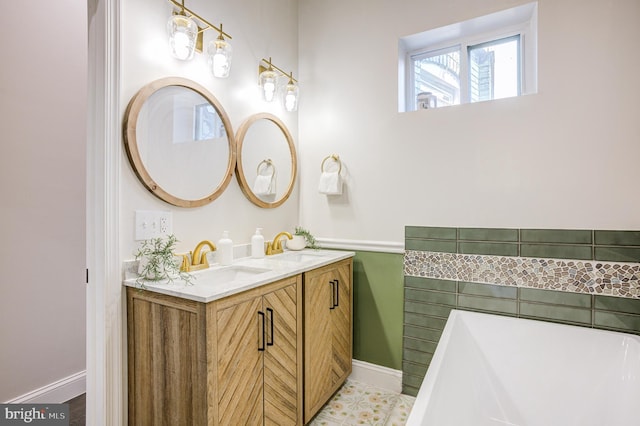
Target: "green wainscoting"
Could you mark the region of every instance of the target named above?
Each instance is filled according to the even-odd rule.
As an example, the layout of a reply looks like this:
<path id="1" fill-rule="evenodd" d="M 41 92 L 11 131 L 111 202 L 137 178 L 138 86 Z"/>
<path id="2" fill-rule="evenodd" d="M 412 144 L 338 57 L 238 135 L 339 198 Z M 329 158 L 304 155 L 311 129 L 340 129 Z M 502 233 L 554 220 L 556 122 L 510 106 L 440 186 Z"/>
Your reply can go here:
<path id="1" fill-rule="evenodd" d="M 398 370 L 402 370 L 403 312 L 404 285 L 403 269 L 403 254 L 397 254 L 357 251 L 354 260 L 353 282 L 354 294 L 354 359 Z"/>

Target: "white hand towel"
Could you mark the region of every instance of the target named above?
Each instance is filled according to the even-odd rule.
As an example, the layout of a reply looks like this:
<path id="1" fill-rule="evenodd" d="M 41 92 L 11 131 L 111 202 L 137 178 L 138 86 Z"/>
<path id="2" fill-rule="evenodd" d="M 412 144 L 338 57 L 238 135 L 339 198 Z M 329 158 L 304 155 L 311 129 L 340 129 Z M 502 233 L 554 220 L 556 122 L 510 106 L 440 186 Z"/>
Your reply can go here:
<path id="1" fill-rule="evenodd" d="M 274 175 L 257 175 L 257 176 L 254 182 L 253 189 L 253 193 L 256 195 L 271 195 L 275 193 L 275 182 Z"/>
<path id="2" fill-rule="evenodd" d="M 338 195 L 342 194 L 342 180 L 340 175 L 338 171 L 334 172 L 322 172 L 320 178 L 319 186 L 318 187 L 318 191 L 323 194 L 334 195 Z"/>

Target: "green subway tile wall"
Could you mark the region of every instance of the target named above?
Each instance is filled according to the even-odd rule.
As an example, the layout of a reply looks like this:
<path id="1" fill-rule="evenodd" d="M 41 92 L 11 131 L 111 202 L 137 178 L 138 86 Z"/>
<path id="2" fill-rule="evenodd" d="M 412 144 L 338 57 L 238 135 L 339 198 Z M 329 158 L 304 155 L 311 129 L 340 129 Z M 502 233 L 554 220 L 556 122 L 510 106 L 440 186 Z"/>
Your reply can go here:
<path id="1" fill-rule="evenodd" d="M 624 246 L 640 246 L 640 231 L 595 231 L 594 237 L 595 243 L 601 245 Z"/>
<path id="2" fill-rule="evenodd" d="M 520 232 L 520 241 L 526 242 L 549 243 L 583 244 L 592 244 L 593 239 L 591 230 L 554 230 L 532 229 L 522 229 Z"/>
<path id="3" fill-rule="evenodd" d="M 523 257 L 550 258 L 569 259 L 593 260 L 593 249 L 591 245 L 568 245 L 536 244 L 522 243 L 520 247 L 520 255 Z"/>
<path id="4" fill-rule="evenodd" d="M 582 230 L 539 229 L 485 228 L 454 228 L 407 226 L 405 230 L 405 250 L 445 252 L 450 253 L 552 258 L 629 262 L 640 262 L 640 231 Z"/>
<path id="5" fill-rule="evenodd" d="M 403 372 L 403 392 L 410 395 L 416 395 L 426 372 L 451 309 L 460 309 L 555 322 L 636 334 L 640 334 L 640 299 L 591 294 L 563 292 L 552 290 L 406 276 L 404 280 L 404 320 L 402 368 Z M 573 255 L 567 259 L 581 259 L 609 261 L 627 261 L 638 262 L 640 258 L 640 232 L 630 231 L 549 230 L 458 228 L 434 228 L 413 226 L 406 228 L 406 248 L 428 246 L 434 241 L 448 249 L 443 252 L 455 253 L 449 250 L 455 245 L 457 254 L 473 246 L 473 254 L 513 256 L 502 251 L 497 254 L 494 248 L 513 245 L 517 247 L 515 256 L 524 256 L 528 253 L 537 257 L 548 257 Z M 469 247 L 468 242 L 478 243 Z"/>
<path id="6" fill-rule="evenodd" d="M 518 256 L 518 244 L 514 243 L 479 242 L 462 242 L 462 241 L 457 244 L 458 251 L 456 252 L 463 254 L 484 254 L 489 255 L 512 256 Z"/>
<path id="7" fill-rule="evenodd" d="M 402 367 L 403 373 L 403 393 L 416 396 L 418 390 L 433 355 L 451 309 L 467 310 L 555 322 L 631 333 L 640 335 L 640 299 L 626 299 L 617 297 L 564 293 L 551 290 L 543 290 L 450 281 L 448 286 L 434 290 L 433 280 L 427 278 L 405 277 L 405 312 Z"/>
<path id="8" fill-rule="evenodd" d="M 477 228 L 460 228 L 457 235 L 459 240 L 480 241 L 510 242 L 519 242 L 518 229 L 513 229 Z"/>

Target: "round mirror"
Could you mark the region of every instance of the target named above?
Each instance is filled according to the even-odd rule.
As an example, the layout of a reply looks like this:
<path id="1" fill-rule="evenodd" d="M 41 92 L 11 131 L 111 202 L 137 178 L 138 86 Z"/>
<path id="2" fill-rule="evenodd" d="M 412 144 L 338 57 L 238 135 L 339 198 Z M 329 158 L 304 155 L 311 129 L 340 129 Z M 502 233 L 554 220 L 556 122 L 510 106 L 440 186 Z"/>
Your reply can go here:
<path id="1" fill-rule="evenodd" d="M 297 158 L 292 136 L 282 121 L 272 114 L 260 113 L 250 117 L 240 125 L 237 135 L 238 142 L 237 151 L 238 160 L 236 165 L 238 181 L 243 192 L 250 201 L 258 206 L 265 208 L 271 208 L 278 207 L 286 201 L 292 192 L 297 172 Z"/>
<path id="2" fill-rule="evenodd" d="M 135 173 L 146 188 L 157 197 L 173 205 L 184 207 L 196 207 L 205 205 L 216 199 L 229 184 L 236 161 L 236 153 L 233 133 L 230 122 L 222 106 L 208 90 L 193 81 L 176 77 L 170 77 L 155 81 L 143 87 L 131 100 L 126 110 L 124 122 L 124 141 L 127 154 Z"/>

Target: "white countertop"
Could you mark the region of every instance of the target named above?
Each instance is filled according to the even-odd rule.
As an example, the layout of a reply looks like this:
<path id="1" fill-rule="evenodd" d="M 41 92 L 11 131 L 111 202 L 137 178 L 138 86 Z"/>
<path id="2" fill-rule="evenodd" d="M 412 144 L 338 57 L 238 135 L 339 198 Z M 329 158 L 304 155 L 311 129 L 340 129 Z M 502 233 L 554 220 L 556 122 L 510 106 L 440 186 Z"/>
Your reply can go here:
<path id="1" fill-rule="evenodd" d="M 237 259 L 232 265 L 222 266 L 215 264 L 205 270 L 197 271 L 190 273 L 194 277 L 193 284 L 187 284 L 183 281 L 178 279 L 171 283 L 164 281 L 144 281 L 145 288 L 150 291 L 206 303 L 270 283 L 348 258 L 352 257 L 356 254 L 350 251 L 320 250 L 305 249 L 300 251 L 286 251 L 282 254 L 267 256 L 261 259 L 245 258 Z M 126 286 L 140 288 L 135 279 L 128 279 L 122 282 Z M 229 280 L 235 274 L 237 278 Z"/>

